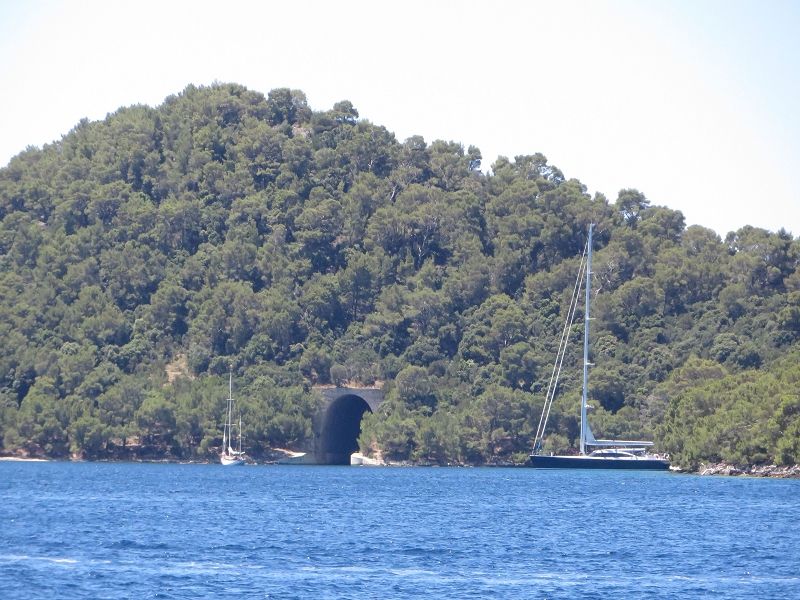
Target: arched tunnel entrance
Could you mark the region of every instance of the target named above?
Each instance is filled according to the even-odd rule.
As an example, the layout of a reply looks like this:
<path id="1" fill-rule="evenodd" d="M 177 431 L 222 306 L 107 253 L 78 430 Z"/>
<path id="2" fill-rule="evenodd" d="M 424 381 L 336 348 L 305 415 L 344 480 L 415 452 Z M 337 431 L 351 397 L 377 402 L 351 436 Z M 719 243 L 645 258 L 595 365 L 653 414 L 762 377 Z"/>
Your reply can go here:
<path id="1" fill-rule="evenodd" d="M 357 440 L 361 429 L 361 420 L 365 412 L 372 412 L 371 408 L 363 398 L 354 394 L 348 394 L 336 398 L 329 406 L 324 416 L 316 456 L 318 464 L 337 465 L 350 465 L 350 455 L 359 449 Z"/>

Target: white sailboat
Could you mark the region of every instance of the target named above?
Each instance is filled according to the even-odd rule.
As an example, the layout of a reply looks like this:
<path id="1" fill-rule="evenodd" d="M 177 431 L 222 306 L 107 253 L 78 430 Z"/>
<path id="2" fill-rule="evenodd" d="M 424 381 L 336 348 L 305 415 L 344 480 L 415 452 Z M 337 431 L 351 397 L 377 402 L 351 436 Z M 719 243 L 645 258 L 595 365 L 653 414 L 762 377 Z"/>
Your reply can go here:
<path id="1" fill-rule="evenodd" d="M 223 431 L 223 438 L 222 451 L 220 457 L 221 464 L 227 466 L 233 466 L 245 464 L 245 454 L 242 450 L 242 426 L 241 413 L 239 413 L 238 438 L 238 450 L 233 449 L 233 431 L 234 427 L 233 418 L 234 401 L 232 397 L 232 373 L 229 373 L 229 397 L 227 403 L 226 420 Z"/>
<path id="2" fill-rule="evenodd" d="M 555 394 L 566 347 L 568 329 L 574 315 L 580 293 L 581 276 L 579 272 L 563 332 L 559 350 L 537 430 L 533 451 L 529 458 L 529 466 L 540 468 L 576 468 L 629 469 L 664 470 L 669 468 L 669 461 L 664 457 L 650 453 L 647 449 L 654 444 L 649 441 L 595 439 L 587 418 L 589 373 L 589 347 L 592 247 L 593 225 L 589 225 L 585 267 L 585 298 L 583 362 L 583 383 L 580 414 L 581 421 L 579 445 L 579 455 L 545 455 L 541 454 L 545 428 Z M 581 270 L 585 266 L 581 261 Z M 590 451 L 591 447 L 598 448 Z"/>

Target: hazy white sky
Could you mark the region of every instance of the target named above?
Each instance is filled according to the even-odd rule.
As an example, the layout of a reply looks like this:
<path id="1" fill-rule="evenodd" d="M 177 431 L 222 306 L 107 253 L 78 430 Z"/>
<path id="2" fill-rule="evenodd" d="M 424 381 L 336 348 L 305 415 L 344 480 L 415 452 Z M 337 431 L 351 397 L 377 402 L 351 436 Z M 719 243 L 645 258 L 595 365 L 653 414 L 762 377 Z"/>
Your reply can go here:
<path id="1" fill-rule="evenodd" d="M 362 117 L 387 127 L 401 141 L 414 134 L 479 146 L 487 169 L 497 157 L 541 152 L 568 177 L 578 178 L 592 191 L 602 191 L 612 202 L 620 188 L 637 187 L 654 203 L 683 211 L 688 224 L 702 224 L 723 235 L 746 224 L 800 234 L 800 115 L 800 2 L 793 0 L 735 0 L 435 1 L 431 0 L 247 2 L 89 0 L 72 2 L 0 0 L 0 166 L 29 145 L 41 146 L 65 135 L 81 118 L 101 119 L 121 106 L 141 103 L 155 106 L 190 83 L 236 82 L 265 93 L 278 86 L 304 90 L 313 109 L 322 110 L 345 98 L 353 102 Z"/>

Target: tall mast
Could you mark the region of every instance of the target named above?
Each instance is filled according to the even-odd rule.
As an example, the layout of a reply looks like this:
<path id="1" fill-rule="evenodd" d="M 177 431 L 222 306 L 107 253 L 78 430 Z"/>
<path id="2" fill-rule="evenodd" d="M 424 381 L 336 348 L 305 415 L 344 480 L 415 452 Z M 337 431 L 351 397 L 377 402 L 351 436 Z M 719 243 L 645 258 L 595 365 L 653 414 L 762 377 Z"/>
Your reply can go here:
<path id="1" fill-rule="evenodd" d="M 228 425 L 229 433 L 228 446 L 227 450 L 230 452 L 233 441 L 233 429 L 232 412 L 233 408 L 232 387 L 232 371 L 229 371 L 229 388 L 228 411 Z"/>
<path id="2" fill-rule="evenodd" d="M 583 385 L 581 405 L 580 453 L 582 455 L 586 455 L 587 412 L 588 384 L 589 354 L 589 335 L 590 313 L 591 278 L 592 272 L 592 254 L 593 224 L 589 224 L 588 239 L 585 292 L 584 344 L 583 355 Z"/>

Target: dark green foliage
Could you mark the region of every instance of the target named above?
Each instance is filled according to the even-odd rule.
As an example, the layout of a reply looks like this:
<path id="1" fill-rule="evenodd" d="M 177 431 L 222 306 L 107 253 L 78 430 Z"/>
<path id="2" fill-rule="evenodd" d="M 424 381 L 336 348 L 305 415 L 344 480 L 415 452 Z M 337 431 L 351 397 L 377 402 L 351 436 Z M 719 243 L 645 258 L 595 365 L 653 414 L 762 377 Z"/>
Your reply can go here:
<path id="1" fill-rule="evenodd" d="M 741 465 L 767 463 L 790 465 L 800 463 L 800 356 L 796 351 L 764 369 L 730 372 L 711 361 L 692 358 L 662 386 L 660 392 L 671 396 L 671 401 L 658 432 L 665 449 L 672 453 L 678 463 L 691 467 L 705 461 L 724 461 Z"/>
<path id="2" fill-rule="evenodd" d="M 800 241 L 747 226 L 723 239 L 701 226 L 685 227 L 682 213 L 654 205 L 637 189 L 622 190 L 614 203 L 564 175 L 541 154 L 498 159 L 490 176 L 481 172 L 479 149 L 415 136 L 401 143 L 384 127 L 370 123 L 346 100 L 315 114 L 298 90 L 276 89 L 266 96 L 237 85 L 190 86 L 158 107 L 124 107 L 101 122 L 82 121 L 58 143 L 18 154 L 0 173 L 0 440 L 2 450 L 54 456 L 208 458 L 220 447 L 227 373 L 232 367 L 245 423 L 245 445 L 257 457 L 275 446 L 310 447 L 318 400 L 310 384 L 370 384 L 385 380 L 386 403 L 363 422 L 361 448 L 388 458 L 445 464 L 521 461 L 531 446 L 589 222 L 597 223 L 594 278 L 592 422 L 596 434 L 626 437 L 658 434 L 662 445 L 687 464 L 712 459 L 797 462 L 799 421 L 793 362 L 781 359 L 800 345 Z M 582 320 L 575 320 L 546 448 L 564 451 L 576 438 Z"/>

